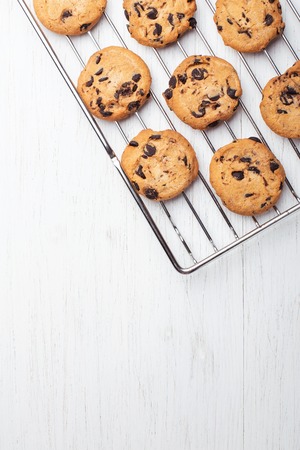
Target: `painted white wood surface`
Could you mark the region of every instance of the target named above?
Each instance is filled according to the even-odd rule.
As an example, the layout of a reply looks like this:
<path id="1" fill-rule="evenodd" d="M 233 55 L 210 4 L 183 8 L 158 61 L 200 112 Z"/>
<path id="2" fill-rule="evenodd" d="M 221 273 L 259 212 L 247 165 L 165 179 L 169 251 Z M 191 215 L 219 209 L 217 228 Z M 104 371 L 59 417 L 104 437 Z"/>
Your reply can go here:
<path id="1" fill-rule="evenodd" d="M 0 231 L 0 450 L 7 450 L 103 450 L 300 450 L 300 352 L 299 213 L 192 275 L 184 277 L 175 272 L 100 145 L 86 120 L 16 2 L 5 2 L 1 18 L 1 103 L 0 200 L 2 215 Z M 202 29 L 210 32 L 210 42 L 243 72 L 234 52 L 223 48 L 201 0 L 197 18 Z M 278 140 L 260 123 L 272 144 L 276 141 L 278 157 L 293 161 L 292 152 L 285 140 Z M 249 58 L 264 84 L 273 73 L 261 55 Z M 254 111 L 260 99 L 254 87 L 250 88 L 244 73 L 245 102 Z M 294 42 L 299 25 L 283 1 L 284 16 L 290 20 L 285 34 Z M 282 70 L 292 61 L 288 51 L 279 46 L 271 49 Z M 110 2 L 108 11 L 125 30 L 120 0 Z M 175 67 L 178 54 L 171 48 L 165 54 L 171 67 Z M 290 163 L 289 172 L 296 183 L 300 167 Z M 126 37 L 132 49 L 143 55 L 144 50 Z M 237 120 L 234 124 L 243 136 L 244 124 Z M 147 53 L 151 68 L 156 60 Z M 154 74 L 154 86 L 160 83 Z M 106 44 L 111 37 L 104 35 Z"/>

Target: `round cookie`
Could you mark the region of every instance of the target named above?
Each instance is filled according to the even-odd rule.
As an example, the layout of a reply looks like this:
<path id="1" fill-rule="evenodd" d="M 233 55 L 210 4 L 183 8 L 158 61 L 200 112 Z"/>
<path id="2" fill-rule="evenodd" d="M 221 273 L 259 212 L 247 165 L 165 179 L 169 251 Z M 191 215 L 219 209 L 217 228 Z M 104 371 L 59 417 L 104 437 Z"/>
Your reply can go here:
<path id="1" fill-rule="evenodd" d="M 128 145 L 123 152 L 121 160 L 121 166 L 137 192 L 141 195 L 145 196 L 149 199 L 158 201 L 171 199 L 177 196 L 188 187 L 197 176 L 199 168 L 197 158 L 194 150 L 190 144 L 182 135 L 175 131 L 169 130 L 161 131 L 157 132 L 150 129 L 147 129 L 140 132 Z"/>
<path id="2" fill-rule="evenodd" d="M 98 23 L 106 7 L 107 0 L 42 0 L 34 0 L 34 8 L 37 16 L 44 26 L 53 32 L 65 35 L 79 35 L 85 33 Z"/>
<path id="3" fill-rule="evenodd" d="M 163 94 L 170 109 L 184 122 L 196 129 L 204 129 L 209 126 L 213 126 L 220 120 L 227 120 L 232 116 L 239 104 L 239 98 L 242 94 L 241 84 L 238 76 L 235 70 L 231 64 L 221 58 L 210 56 L 191 56 L 187 58 L 177 67 L 169 81 L 169 87 Z"/>
<path id="4" fill-rule="evenodd" d="M 248 139 L 239 139 L 219 149 L 214 155 L 210 164 L 210 181 L 217 194 L 222 200 L 225 206 L 230 210 L 238 214 L 245 215 L 253 215 L 263 213 L 272 207 L 279 199 L 285 178 L 285 172 L 281 164 L 272 152 L 256 138 L 250 138 Z"/>
<path id="5" fill-rule="evenodd" d="M 132 37 L 138 41 L 142 45 L 154 47 L 163 47 L 175 41 L 184 33 L 189 29 L 195 28 L 197 23 L 193 16 L 197 8 L 195 0 L 142 0 L 138 1 L 132 0 L 124 0 L 123 6 L 126 18 L 129 22 L 128 29 Z"/>
<path id="6" fill-rule="evenodd" d="M 267 125 L 276 133 L 282 136 L 290 138 L 300 138 L 300 59 L 282 75 L 272 78 L 267 84 L 263 90 L 263 97 L 259 107 L 263 118 Z"/>
<path id="7" fill-rule="evenodd" d="M 217 0 L 216 5 L 216 11 L 214 15 L 214 20 L 225 45 L 229 46 L 241 52 L 258 52 L 262 50 L 275 38 L 283 32 L 285 24 L 282 20 L 281 6 L 278 0 Z"/>
<path id="8" fill-rule="evenodd" d="M 84 102 L 91 113 L 95 116 L 102 119 L 110 121 L 114 121 L 123 119 L 135 113 L 146 101 L 150 97 L 151 75 L 147 66 L 141 58 L 130 50 L 124 48 L 111 46 L 103 49 L 97 52 L 91 56 L 84 70 L 82 71 L 78 80 L 78 91 Z"/>

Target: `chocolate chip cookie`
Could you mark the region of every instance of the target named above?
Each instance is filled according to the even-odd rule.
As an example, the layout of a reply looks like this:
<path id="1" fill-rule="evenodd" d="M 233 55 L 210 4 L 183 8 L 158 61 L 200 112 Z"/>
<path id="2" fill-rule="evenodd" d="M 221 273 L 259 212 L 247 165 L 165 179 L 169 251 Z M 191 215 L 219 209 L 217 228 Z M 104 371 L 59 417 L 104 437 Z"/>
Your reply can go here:
<path id="1" fill-rule="evenodd" d="M 49 0 L 34 0 L 34 8 L 38 18 L 46 28 L 56 33 L 67 35 L 79 35 L 87 32 L 99 21 L 106 7 L 107 0 Z"/>
<path id="2" fill-rule="evenodd" d="M 267 125 L 276 133 L 282 136 L 290 138 L 300 138 L 300 60 L 299 60 L 281 76 L 274 77 L 269 81 L 263 90 L 263 97 L 259 107 L 263 118 Z"/>
<path id="3" fill-rule="evenodd" d="M 138 1 L 132 0 L 124 0 L 123 5 L 126 18 L 129 22 L 128 29 L 132 37 L 145 46 L 158 47 L 163 47 L 175 41 L 184 33 L 189 29 L 196 27 L 196 21 L 193 15 L 197 9 L 195 0 L 142 0 Z"/>
<path id="4" fill-rule="evenodd" d="M 197 176 L 198 172 L 198 161 L 194 150 L 190 144 L 182 135 L 177 132 L 170 130 L 161 131 L 157 132 L 150 129 L 141 131 L 128 145 L 123 152 L 121 160 L 121 165 L 136 191 L 141 195 L 145 196 L 149 199 L 158 201 L 171 199 L 177 196 L 190 185 Z"/>
<path id="5" fill-rule="evenodd" d="M 78 82 L 78 91 L 84 102 L 91 113 L 98 118 L 110 121 L 121 120 L 135 113 L 146 101 L 150 97 L 151 75 L 147 66 L 141 58 L 130 50 L 124 48 L 111 46 L 98 51 L 91 56 L 85 68 L 81 73 Z"/>
<path id="6" fill-rule="evenodd" d="M 225 44 L 241 52 L 258 52 L 264 49 L 275 38 L 283 32 L 285 24 L 282 20 L 281 6 L 278 0 L 217 0 L 214 18 L 218 30 Z"/>
<path id="7" fill-rule="evenodd" d="M 232 211 L 238 214 L 245 215 L 253 215 L 263 213 L 272 207 L 279 199 L 285 178 L 285 172 L 281 164 L 271 151 L 256 138 L 250 138 L 248 139 L 239 139 L 219 149 L 213 156 L 210 166 L 210 181 L 217 194 L 222 200 L 225 206 Z"/>
<path id="8" fill-rule="evenodd" d="M 163 95 L 170 109 L 184 122 L 196 129 L 204 129 L 209 126 L 213 126 L 217 124 L 219 120 L 226 120 L 230 118 L 239 105 L 239 98 L 242 93 L 239 77 L 231 64 L 221 58 L 209 56 L 191 56 L 187 58 L 177 67 L 169 81 L 169 88 L 164 91 Z"/>

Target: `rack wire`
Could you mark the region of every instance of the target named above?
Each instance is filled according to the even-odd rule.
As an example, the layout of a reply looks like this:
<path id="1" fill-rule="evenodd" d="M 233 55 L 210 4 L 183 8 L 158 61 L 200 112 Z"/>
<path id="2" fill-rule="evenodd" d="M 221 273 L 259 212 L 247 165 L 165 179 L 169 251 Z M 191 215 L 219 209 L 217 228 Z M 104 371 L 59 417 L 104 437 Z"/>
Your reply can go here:
<path id="1" fill-rule="evenodd" d="M 25 0 L 17 0 L 20 5 L 85 115 L 118 172 L 121 176 L 142 213 L 145 217 L 174 267 L 182 274 L 188 274 L 196 270 L 286 217 L 300 209 L 300 199 L 292 182 L 287 176 L 285 192 L 290 194 L 289 198 L 281 202 L 284 207 L 273 206 L 273 215 L 266 213 L 259 217 L 251 217 L 252 226 L 244 219 L 239 218 L 242 230 L 238 232 L 234 223 L 239 219 L 229 211 L 225 210 L 211 188 L 203 172 L 199 171 L 198 178 L 201 188 L 201 193 L 205 193 L 209 206 L 207 211 L 201 216 L 197 200 L 198 194 L 196 187 L 190 195 L 190 190 L 183 192 L 179 199 L 165 203 L 155 204 L 144 200 L 136 193 L 121 167 L 118 156 L 108 141 L 105 132 L 107 125 L 94 118 L 89 112 L 82 101 L 78 93 L 70 75 L 54 49 L 53 45 L 36 19 L 31 8 Z M 218 216 L 218 226 L 226 228 L 229 233 L 219 246 L 215 241 L 211 225 L 207 225 L 208 215 L 213 212 L 214 217 Z M 267 139 L 243 100 L 240 100 L 240 108 L 262 142 L 270 148 Z M 174 122 L 162 104 L 155 92 L 151 88 L 151 96 L 153 101 L 168 125 L 172 130 L 176 129 Z M 244 54 L 237 52 L 241 62 L 260 93 L 262 88 L 260 83 Z M 104 12 L 104 17 L 112 33 L 123 47 L 127 48 L 125 40 L 108 13 Z M 167 79 L 171 77 L 171 72 L 160 50 L 152 49 L 153 54 L 165 74 Z M 67 43 L 81 66 L 85 67 L 85 62 L 73 38 L 66 36 Z M 210 55 L 216 55 L 200 27 L 196 26 L 194 33 L 200 40 Z M 191 228 L 183 232 L 177 222 L 180 215 L 181 208 L 190 215 L 186 222 L 191 222 Z M 201 135 L 211 152 L 215 153 L 216 149 L 213 143 L 210 131 L 201 131 Z M 298 60 L 298 55 L 287 37 L 284 33 L 281 38 L 293 58 Z M 276 74 L 281 74 L 274 59 L 268 50 L 264 50 L 264 55 Z M 130 141 L 123 126 L 119 121 L 114 123 L 125 145 Z M 86 33 L 95 50 L 100 49 L 100 42 L 95 38 L 94 30 Z M 237 139 L 236 133 L 228 122 L 223 122 L 223 126 L 231 139 Z M 300 152 L 294 140 L 288 139 L 289 143 L 294 152 L 296 159 L 300 160 Z M 189 56 L 181 39 L 176 44 L 183 58 Z M 141 114 L 138 111 L 135 115 L 140 126 L 144 129 L 148 128 Z M 300 17 L 291 0 L 286 0 L 293 13 L 299 21 Z M 211 13 L 214 13 L 214 8 L 210 0 L 204 0 Z M 177 242 L 169 236 L 170 228 L 174 232 Z M 190 262 L 186 262 L 183 253 L 187 254 Z M 202 254 L 200 258 L 196 255 L 200 249 Z"/>

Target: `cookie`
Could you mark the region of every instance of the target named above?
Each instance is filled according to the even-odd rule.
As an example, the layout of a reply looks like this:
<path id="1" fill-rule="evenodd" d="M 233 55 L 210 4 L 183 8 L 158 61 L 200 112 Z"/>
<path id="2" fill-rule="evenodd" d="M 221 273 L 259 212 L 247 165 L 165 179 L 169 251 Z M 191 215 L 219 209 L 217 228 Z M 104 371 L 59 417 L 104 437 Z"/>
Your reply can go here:
<path id="1" fill-rule="evenodd" d="M 177 67 L 169 81 L 169 87 L 163 94 L 164 97 L 170 109 L 184 122 L 196 129 L 204 129 L 209 126 L 214 126 L 220 120 L 226 120 L 230 118 L 239 105 L 239 98 L 242 93 L 239 77 L 231 64 L 221 58 L 209 56 L 191 56 L 187 58 Z"/>
<path id="2" fill-rule="evenodd" d="M 218 31 L 222 38 L 225 45 L 229 46 L 241 52 L 258 52 L 264 49 L 275 38 L 283 32 L 285 25 L 282 19 L 281 6 L 278 0 L 217 0 L 216 5 L 216 11 L 214 15 L 214 20 L 217 26 Z"/>
<path id="3" fill-rule="evenodd" d="M 175 41 L 184 33 L 189 29 L 195 28 L 197 23 L 193 15 L 197 8 L 195 0 L 142 0 L 138 1 L 132 0 L 124 0 L 123 5 L 126 19 L 129 21 L 128 29 L 132 37 L 138 41 L 142 45 L 154 47 L 163 47 Z"/>
<path id="4" fill-rule="evenodd" d="M 272 78 L 267 84 L 263 90 L 263 97 L 259 107 L 263 118 L 266 123 L 273 131 L 281 136 L 291 138 L 300 138 L 300 59 L 282 75 Z"/>
<path id="5" fill-rule="evenodd" d="M 254 215 L 262 213 L 271 208 L 279 199 L 285 178 L 285 172 L 281 164 L 270 150 L 256 138 L 250 138 L 248 139 L 239 139 L 219 149 L 214 155 L 210 164 L 210 181 L 217 194 L 222 200 L 225 206 L 230 210 L 238 214 L 245 215 Z"/>
<path id="6" fill-rule="evenodd" d="M 67 35 L 80 35 L 88 31 L 98 23 L 106 7 L 107 0 L 49 0 L 34 0 L 34 8 L 38 18 L 46 28 L 56 33 Z"/>
<path id="7" fill-rule="evenodd" d="M 161 131 L 157 132 L 149 129 L 140 132 L 128 145 L 123 152 L 121 160 L 121 166 L 137 192 L 141 195 L 145 196 L 149 199 L 157 201 L 166 200 L 176 197 L 190 185 L 197 176 L 199 168 L 197 158 L 194 150 L 190 144 L 182 135 L 177 132 L 170 130 Z"/>
<path id="8" fill-rule="evenodd" d="M 147 66 L 141 58 L 130 50 L 124 48 L 111 46 L 98 51 L 91 56 L 85 68 L 81 73 L 78 82 L 78 92 L 89 110 L 93 115 L 99 118 L 110 121 L 114 121 L 123 119 L 135 113 L 146 101 L 150 97 L 151 75 Z"/>

